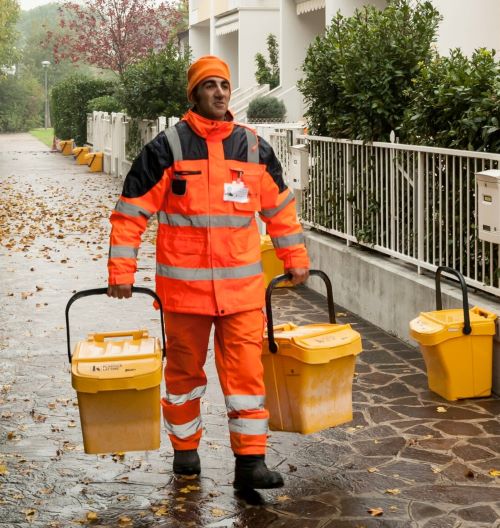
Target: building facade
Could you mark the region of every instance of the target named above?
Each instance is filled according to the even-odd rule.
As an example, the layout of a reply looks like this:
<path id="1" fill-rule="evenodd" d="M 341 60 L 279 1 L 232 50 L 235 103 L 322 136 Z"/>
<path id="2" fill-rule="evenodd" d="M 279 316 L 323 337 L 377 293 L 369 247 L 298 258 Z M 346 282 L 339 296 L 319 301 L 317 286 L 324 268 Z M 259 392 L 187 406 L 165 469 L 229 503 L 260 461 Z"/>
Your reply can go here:
<path id="1" fill-rule="evenodd" d="M 207 54 L 215 54 L 227 61 L 231 68 L 237 119 L 245 119 L 246 106 L 252 97 L 266 93 L 283 100 L 287 109 L 287 120 L 294 121 L 302 119 L 305 110 L 302 98 L 295 85 L 302 76 L 301 67 L 309 45 L 318 35 L 322 35 L 332 19 L 338 11 L 349 17 L 356 9 L 368 4 L 383 9 L 387 0 L 191 0 L 189 15 L 189 43 L 194 59 Z M 500 33 L 497 28 L 500 17 L 500 0 L 431 0 L 443 17 L 439 31 L 437 46 L 440 54 L 446 54 L 450 48 L 460 47 L 465 53 L 470 54 L 479 46 L 500 50 Z M 255 78 L 255 55 L 259 52 L 267 54 L 266 38 L 271 33 L 278 37 L 280 56 L 280 86 L 269 92 L 258 88 Z"/>

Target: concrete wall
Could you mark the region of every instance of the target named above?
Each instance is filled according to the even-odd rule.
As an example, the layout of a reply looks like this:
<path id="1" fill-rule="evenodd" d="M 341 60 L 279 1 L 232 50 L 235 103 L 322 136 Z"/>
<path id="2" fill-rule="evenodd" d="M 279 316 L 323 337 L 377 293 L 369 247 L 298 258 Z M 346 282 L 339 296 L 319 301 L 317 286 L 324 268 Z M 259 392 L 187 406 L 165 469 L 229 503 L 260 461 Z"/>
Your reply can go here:
<path id="1" fill-rule="evenodd" d="M 396 260 L 354 247 L 349 247 L 343 242 L 332 237 L 309 231 L 306 235 L 307 245 L 311 259 L 311 267 L 323 270 L 331 278 L 335 302 L 385 330 L 416 346 L 409 336 L 409 322 L 421 312 L 435 310 L 435 286 L 433 274 L 418 275 L 414 266 L 406 265 Z M 462 304 L 460 288 L 450 281 L 442 280 L 442 296 L 444 308 L 460 308 Z M 470 306 L 478 305 L 500 315 L 500 301 L 492 296 L 468 294 Z M 499 326 L 497 320 L 497 334 L 494 341 L 493 384 L 495 393 L 500 394 L 500 347 Z M 319 279 L 313 278 L 307 283 L 318 291 L 324 293 L 324 286 Z"/>
<path id="2" fill-rule="evenodd" d="M 439 30 L 438 49 L 440 53 L 446 54 L 450 48 L 460 47 L 465 53 L 470 55 L 476 48 L 483 47 L 500 50 L 500 33 L 499 29 L 500 19 L 500 0 L 432 0 L 433 4 L 439 11 L 443 17 Z"/>

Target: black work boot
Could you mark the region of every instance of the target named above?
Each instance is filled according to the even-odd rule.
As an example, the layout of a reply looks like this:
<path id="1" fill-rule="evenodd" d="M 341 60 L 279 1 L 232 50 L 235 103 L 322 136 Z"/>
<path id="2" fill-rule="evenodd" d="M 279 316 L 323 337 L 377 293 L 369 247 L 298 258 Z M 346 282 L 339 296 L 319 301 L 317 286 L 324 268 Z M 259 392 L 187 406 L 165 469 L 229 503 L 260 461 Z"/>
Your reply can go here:
<path id="1" fill-rule="evenodd" d="M 278 472 L 269 470 L 266 465 L 264 455 L 235 455 L 236 459 L 235 468 L 235 479 L 233 483 L 233 487 L 239 490 L 250 489 L 266 489 L 279 488 L 283 486 L 284 482 L 282 477 Z"/>
<path id="2" fill-rule="evenodd" d="M 194 475 L 199 475 L 201 471 L 200 459 L 196 449 L 192 450 L 174 450 L 173 470 L 175 474 L 187 476 Z"/>

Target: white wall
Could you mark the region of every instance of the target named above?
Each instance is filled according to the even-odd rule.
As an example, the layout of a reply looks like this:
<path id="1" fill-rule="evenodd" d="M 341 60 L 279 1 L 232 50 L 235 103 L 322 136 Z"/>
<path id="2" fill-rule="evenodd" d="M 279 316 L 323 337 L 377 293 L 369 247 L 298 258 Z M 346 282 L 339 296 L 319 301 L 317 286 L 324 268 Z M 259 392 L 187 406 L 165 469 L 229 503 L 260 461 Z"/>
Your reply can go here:
<path id="1" fill-rule="evenodd" d="M 189 30 L 189 45 L 191 48 L 193 61 L 201 56 L 206 55 L 210 53 L 210 35 L 209 26 L 192 26 Z"/>
<path id="2" fill-rule="evenodd" d="M 346 16 L 350 16 L 354 13 L 355 9 L 363 7 L 365 5 L 373 5 L 378 7 L 382 10 L 386 5 L 386 0 L 327 0 L 325 9 L 326 11 L 325 16 L 326 14 L 327 26 L 330 20 L 336 15 L 337 11 L 341 11 L 342 14 Z"/>
<path id="3" fill-rule="evenodd" d="M 239 41 L 238 45 L 239 53 L 239 88 L 245 89 L 256 84 L 255 75 L 256 68 L 255 57 L 256 53 L 261 52 L 267 58 L 267 47 L 266 38 L 271 33 L 275 35 L 279 43 L 280 39 L 279 9 L 264 9 L 260 10 L 246 9 L 241 9 L 239 13 L 240 20 Z"/>
<path id="4" fill-rule="evenodd" d="M 237 31 L 215 38 L 214 54 L 220 57 L 228 63 L 231 73 L 232 91 L 239 87 L 239 73 L 238 54 L 239 50 L 238 43 L 238 33 Z"/>
<path id="5" fill-rule="evenodd" d="M 500 0 L 432 0 L 433 4 L 439 11 L 443 17 L 439 30 L 438 49 L 441 54 L 447 54 L 449 49 L 459 47 L 469 56 L 478 47 L 493 48 L 500 51 Z"/>

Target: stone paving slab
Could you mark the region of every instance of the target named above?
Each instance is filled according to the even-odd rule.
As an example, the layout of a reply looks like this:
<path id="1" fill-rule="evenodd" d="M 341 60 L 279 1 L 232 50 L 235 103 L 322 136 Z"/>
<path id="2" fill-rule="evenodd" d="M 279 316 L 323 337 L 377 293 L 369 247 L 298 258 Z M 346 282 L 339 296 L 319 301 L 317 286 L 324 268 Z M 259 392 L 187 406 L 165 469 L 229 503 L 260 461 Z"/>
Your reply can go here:
<path id="1" fill-rule="evenodd" d="M 271 432 L 268 463 L 285 474 L 286 488 L 243 496 L 234 494 L 232 487 L 233 456 L 229 447 L 224 402 L 217 383 L 211 348 L 207 368 L 209 388 L 202 403 L 205 429 L 201 448 L 203 471 L 200 480 L 175 479 L 171 473 L 172 449 L 164 437 L 159 451 L 96 456 L 84 454 L 75 393 L 71 387 L 65 337 L 64 308 L 73 291 L 105 285 L 109 212 L 119 194 L 121 183 L 111 176 L 91 173 L 59 154 L 50 154 L 42 144 L 29 135 L 0 135 L 1 234 L 0 263 L 2 271 L 0 329 L 0 526 L 8 528 L 87 526 L 246 528 L 395 528 L 500 527 L 500 481 L 490 470 L 500 470 L 500 400 L 492 398 L 449 402 L 429 391 L 420 352 L 337 305 L 338 322 L 349 323 L 363 336 L 363 352 L 358 358 L 353 388 L 353 421 L 312 435 Z M 81 339 L 89 331 L 147 327 L 157 336 L 159 320 L 148 299 L 138 296 L 129 301 L 89 298 L 75 304 L 70 314 L 73 340 Z M 274 322 L 326 322 L 325 298 L 304 287 L 278 290 L 273 294 Z M 154 278 L 154 224 L 147 234 L 140 255 L 139 284 L 149 286 Z"/>

